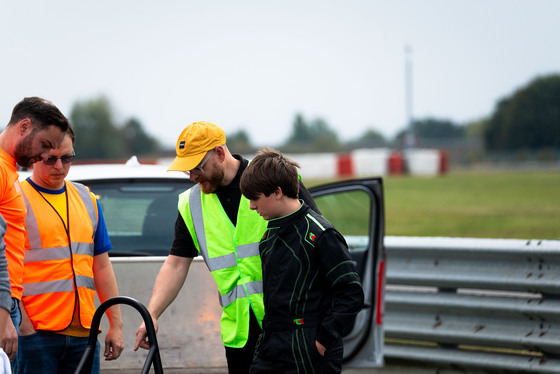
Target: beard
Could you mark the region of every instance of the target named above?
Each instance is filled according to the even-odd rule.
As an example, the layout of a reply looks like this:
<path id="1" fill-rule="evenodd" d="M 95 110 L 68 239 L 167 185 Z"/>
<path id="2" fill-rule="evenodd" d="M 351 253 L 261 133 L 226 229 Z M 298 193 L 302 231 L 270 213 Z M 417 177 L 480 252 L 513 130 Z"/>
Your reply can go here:
<path id="1" fill-rule="evenodd" d="M 197 181 L 200 185 L 202 192 L 206 194 L 212 193 L 216 190 L 218 186 L 220 186 L 224 178 L 225 174 L 224 170 L 216 168 L 215 172 L 207 177 L 205 175 L 203 181 Z"/>
<path id="2" fill-rule="evenodd" d="M 14 158 L 18 164 L 22 167 L 28 168 L 31 166 L 41 158 L 40 155 L 34 155 L 30 154 L 32 147 L 33 140 L 37 129 L 33 129 L 33 131 L 19 142 L 16 146 L 14 153 Z"/>

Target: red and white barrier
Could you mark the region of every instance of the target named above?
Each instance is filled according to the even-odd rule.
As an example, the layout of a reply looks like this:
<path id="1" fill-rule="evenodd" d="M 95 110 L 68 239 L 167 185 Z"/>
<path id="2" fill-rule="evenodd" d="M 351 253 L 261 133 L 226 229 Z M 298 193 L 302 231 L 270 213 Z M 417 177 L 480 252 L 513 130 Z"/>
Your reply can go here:
<path id="1" fill-rule="evenodd" d="M 286 155 L 301 165 L 300 174 L 304 179 L 314 179 L 355 178 L 373 176 L 398 175 L 434 176 L 446 173 L 448 169 L 447 153 L 436 149 L 413 149 L 402 151 L 394 150 L 387 148 L 377 148 L 375 149 L 361 149 L 348 153 L 291 154 Z"/>
<path id="2" fill-rule="evenodd" d="M 374 149 L 360 149 L 356 150 L 351 153 L 355 168 L 355 176 L 386 175 L 389 171 L 389 166 L 387 161 L 391 155 L 391 150 L 387 148 L 376 148 Z"/>
<path id="3" fill-rule="evenodd" d="M 302 178 L 311 179 L 333 179 L 338 178 L 338 154 L 332 153 L 312 153 L 308 154 L 286 154 L 286 156 L 298 163 L 300 167 L 299 171 Z"/>

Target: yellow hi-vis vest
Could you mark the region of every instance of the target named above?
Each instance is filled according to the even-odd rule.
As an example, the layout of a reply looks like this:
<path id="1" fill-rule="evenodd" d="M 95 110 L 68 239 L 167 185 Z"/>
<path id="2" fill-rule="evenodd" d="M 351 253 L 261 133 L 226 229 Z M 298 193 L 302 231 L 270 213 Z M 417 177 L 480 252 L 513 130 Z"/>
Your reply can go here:
<path id="1" fill-rule="evenodd" d="M 237 225 L 234 226 L 221 205 L 216 194 L 202 194 L 198 184 L 179 195 L 178 209 L 188 229 L 199 252 L 204 259 L 218 287 L 220 303 L 223 311 L 221 319 L 221 333 L 224 346 L 238 348 L 244 347 L 248 339 L 250 314 L 251 308 L 260 324 L 264 316 L 264 309 L 262 289 L 262 270 L 259 252 L 259 243 L 266 230 L 267 222 L 255 211 L 249 209 L 249 200 L 242 196 L 237 215 Z"/>
<path id="2" fill-rule="evenodd" d="M 25 223 L 27 234 L 24 262 L 23 289 L 23 303 L 35 330 L 61 331 L 67 328 L 72 322 L 76 305 L 78 301 L 79 321 L 83 327 L 89 329 L 95 311 L 94 300 L 95 290 L 93 273 L 94 237 L 97 228 L 98 216 L 96 201 L 87 188 L 81 184 L 66 182 L 69 235 L 66 231 L 63 222 L 56 212 L 42 196 L 28 181 L 24 181 L 21 186 L 27 211 Z"/>

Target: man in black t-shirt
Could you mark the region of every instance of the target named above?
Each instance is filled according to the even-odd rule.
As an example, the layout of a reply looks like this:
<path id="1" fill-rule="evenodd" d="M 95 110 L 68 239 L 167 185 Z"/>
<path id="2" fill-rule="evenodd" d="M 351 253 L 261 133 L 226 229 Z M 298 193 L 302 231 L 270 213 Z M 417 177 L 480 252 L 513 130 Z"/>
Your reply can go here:
<path id="1" fill-rule="evenodd" d="M 229 373 L 249 373 L 257 339 L 261 332 L 261 323 L 264 312 L 262 301 L 262 272 L 258 250 L 258 243 L 267 223 L 249 208 L 249 201 L 242 196 L 239 186 L 240 177 L 250 161 L 238 155 L 232 155 L 226 145 L 226 139 L 222 128 L 208 122 L 195 122 L 185 128 L 179 137 L 176 148 L 177 156 L 168 170 L 183 171 L 197 184 L 180 196 L 179 214 L 175 224 L 175 235 L 170 253 L 158 275 L 148 307 L 157 331 L 157 320 L 178 294 L 183 285 L 193 258 L 201 254 L 215 278 L 221 295 L 221 303 L 226 321 L 222 317 L 222 331 Z M 134 349 L 150 348 L 145 327 L 143 323 L 138 330 Z M 300 197 L 314 210 L 319 211 L 308 191 L 300 181 Z M 223 271 L 226 266 L 237 266 L 241 279 L 230 279 L 226 282 L 218 280 L 237 272 L 229 272 L 225 276 Z M 217 257 L 217 251 L 227 263 L 217 266 L 211 261 Z M 237 290 L 226 290 L 223 283 L 237 284 Z M 233 239 L 227 244 L 227 235 L 228 231 Z M 225 224 L 229 218 L 232 225 Z M 220 216 L 224 211 L 227 218 Z M 239 246 L 245 240 L 247 245 Z"/>

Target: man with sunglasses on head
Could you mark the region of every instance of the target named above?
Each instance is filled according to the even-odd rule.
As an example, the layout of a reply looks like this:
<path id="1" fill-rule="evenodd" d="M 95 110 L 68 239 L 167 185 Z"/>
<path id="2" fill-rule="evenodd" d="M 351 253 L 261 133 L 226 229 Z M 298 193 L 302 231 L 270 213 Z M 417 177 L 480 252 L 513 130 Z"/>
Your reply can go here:
<path id="1" fill-rule="evenodd" d="M 21 317 L 19 304 L 22 294 L 21 282 L 23 273 L 23 267 L 25 232 L 24 222 L 26 213 L 19 183 L 18 167 L 30 167 L 39 160 L 48 157 L 49 150 L 58 146 L 69 126 L 69 122 L 56 106 L 49 101 L 38 97 L 26 97 L 14 106 L 9 123 L 0 134 L 0 213 L 7 222 L 7 227 L 4 240 L 6 245 L 6 255 L 11 286 L 12 303 L 10 313 L 5 330 L 0 331 L 1 342 L 0 346 L 9 357 L 12 363 L 12 371 L 16 372 L 16 356 L 18 345 L 18 334 Z"/>
<path id="2" fill-rule="evenodd" d="M 22 320 L 20 331 L 20 344 L 18 358 L 18 373 L 27 374 L 37 373 L 48 374 L 74 373 L 88 344 L 91 322 L 95 312 L 94 297 L 96 292 L 101 302 L 118 295 L 117 284 L 108 253 L 112 247 L 107 231 L 101 208 L 94 194 L 81 184 L 65 181 L 74 157 L 74 132 L 70 127 L 61 144 L 49 153 L 49 157 L 34 165 L 32 175 L 21 183 L 27 212 L 25 222 L 27 234 L 25 245 L 25 265 L 23 277 Z M 124 347 L 122 335 L 122 320 L 119 306 L 115 305 L 106 311 L 110 325 L 106 335 L 104 355 L 106 360 L 113 360 L 119 357 Z M 100 373 L 100 346 L 97 342 L 92 373 Z"/>
<path id="3" fill-rule="evenodd" d="M 193 258 L 200 254 L 205 261 L 219 289 L 219 301 L 222 308 L 221 333 L 226 353 L 229 374 L 249 374 L 257 339 L 260 335 L 264 312 L 262 288 L 262 270 L 258 247 L 261 238 L 265 232 L 268 223 L 256 212 L 250 209 L 249 200 L 242 196 L 239 185 L 240 179 L 249 162 L 240 155 L 230 153 L 223 130 L 216 125 L 208 122 L 195 122 L 184 129 L 177 141 L 175 158 L 168 170 L 185 172 L 196 185 L 179 195 L 179 214 L 175 224 L 175 235 L 171 250 L 157 277 L 148 307 L 157 331 L 157 320 L 178 294 L 184 283 Z M 137 337 L 134 349 L 149 348 L 146 329 L 143 323 L 136 333 Z M 317 212 L 318 210 L 308 191 L 300 181 L 300 197 Z"/>

